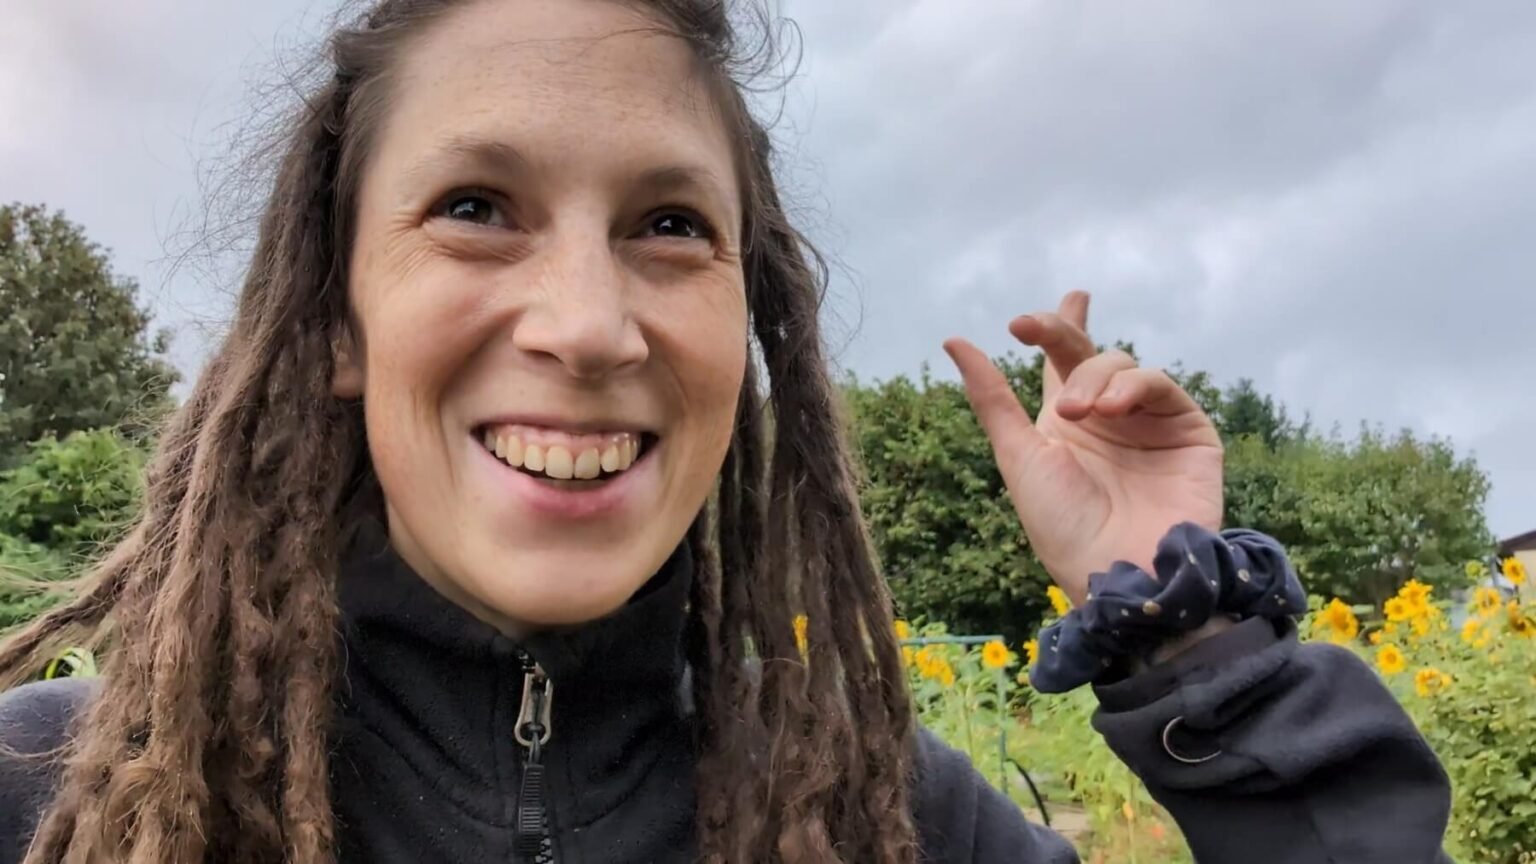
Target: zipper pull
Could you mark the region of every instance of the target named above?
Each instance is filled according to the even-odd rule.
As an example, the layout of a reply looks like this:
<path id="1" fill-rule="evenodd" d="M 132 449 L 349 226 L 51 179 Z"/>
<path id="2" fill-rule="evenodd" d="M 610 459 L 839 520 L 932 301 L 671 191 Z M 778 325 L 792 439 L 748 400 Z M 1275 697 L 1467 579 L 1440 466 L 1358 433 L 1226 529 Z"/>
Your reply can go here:
<path id="1" fill-rule="evenodd" d="M 544 793 L 544 767 L 542 763 L 543 749 L 552 735 L 551 714 L 553 685 L 542 668 L 525 654 L 523 658 L 524 677 L 522 701 L 514 732 L 515 739 L 526 751 L 514 831 L 514 852 L 518 858 L 528 861 L 548 861 L 550 842 Z"/>

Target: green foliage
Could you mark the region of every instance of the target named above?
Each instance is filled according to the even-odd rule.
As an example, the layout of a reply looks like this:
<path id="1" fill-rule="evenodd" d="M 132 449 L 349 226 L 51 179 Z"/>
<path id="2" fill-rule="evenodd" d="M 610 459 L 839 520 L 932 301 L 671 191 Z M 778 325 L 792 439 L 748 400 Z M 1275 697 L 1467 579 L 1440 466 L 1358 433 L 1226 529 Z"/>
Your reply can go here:
<path id="1" fill-rule="evenodd" d="M 1089 687 L 1059 697 L 1039 695 L 1022 683 L 1018 657 L 999 642 L 979 647 L 921 641 L 945 639 L 950 630 L 938 622 L 919 627 L 916 640 L 904 624 L 897 623 L 898 636 L 904 638 L 904 656 L 919 722 L 948 744 L 966 753 L 983 777 L 1004 789 L 1020 807 L 1032 808 L 1036 804 L 1016 766 L 1021 765 L 1043 786 L 1051 812 L 1061 815 L 1066 804 L 1080 806 L 1088 817 L 1088 835 L 1074 838 L 1086 860 L 1170 864 L 1191 860 L 1173 819 L 1155 803 L 1137 778 L 1112 752 L 1092 727 L 1091 719 L 1097 703 Z M 1000 751 L 1000 733 L 1006 736 L 1008 762 Z"/>
<path id="2" fill-rule="evenodd" d="M 1021 761 L 1032 770 L 1061 781 L 1070 799 L 1080 804 L 1088 817 L 1090 833 L 1084 845 L 1103 854 L 1097 860 L 1170 864 L 1192 860 L 1172 817 L 1153 800 L 1140 780 L 1113 752 L 1091 725 L 1098 703 L 1090 688 L 1084 687 L 1063 695 L 1034 694 L 1029 702 L 1029 721 L 1021 741 Z"/>
<path id="3" fill-rule="evenodd" d="M 1507 864 L 1536 860 L 1536 602 L 1515 600 L 1489 588 L 1478 589 L 1466 605 L 1412 598 L 1411 586 L 1398 594 L 1399 620 L 1390 622 L 1383 611 L 1364 624 L 1373 647 L 1357 639 L 1334 639 L 1376 665 L 1388 687 L 1402 703 L 1440 759 L 1452 780 L 1453 800 L 1447 847 L 1455 860 Z M 1404 657 L 1402 668 L 1381 662 L 1390 645 Z M 1329 634 L 1325 622 L 1303 624 L 1303 633 Z"/>
<path id="4" fill-rule="evenodd" d="M 1001 783 L 1005 771 L 1014 773 L 1004 764 L 1002 747 L 1012 720 L 1008 698 L 1012 688 L 1006 666 L 987 666 L 981 648 L 935 641 L 929 644 L 904 646 L 909 680 L 923 725 L 938 736 L 969 755 L 976 769 L 995 784 Z M 948 634 L 947 628 L 940 623 L 920 627 L 919 639 L 943 640 Z M 1006 657 L 1007 666 L 1016 666 L 1018 659 L 999 642 L 992 646 Z M 1023 781 L 1015 777 L 1010 784 L 1016 792 L 1023 789 Z"/>
<path id="5" fill-rule="evenodd" d="M 1536 584 L 1521 584 L 1524 599 L 1481 587 L 1464 602 L 1435 602 L 1433 586 L 1410 581 L 1395 595 L 1391 619 L 1381 607 L 1326 604 L 1319 594 L 1309 597 L 1309 615 L 1299 625 L 1304 638 L 1326 638 L 1353 651 L 1378 669 L 1386 686 L 1413 719 L 1451 777 L 1454 801 L 1445 846 L 1455 860 L 1488 864 L 1523 864 L 1536 859 Z M 998 697 L 996 672 L 981 663 L 981 652 L 948 645 L 905 650 L 920 723 L 966 754 L 989 781 L 998 783 L 997 727 L 1006 724 L 1010 754 L 1043 786 L 1055 814 L 1068 801 L 1081 806 L 1088 820 L 1087 833 L 1074 839 L 1085 861 L 1120 861 L 1171 864 L 1191 860 L 1175 824 L 1091 726 L 1098 703 L 1090 687 L 1059 695 L 1045 695 L 1028 688 L 1026 675 L 1005 677 L 1006 696 Z M 1033 806 L 1020 777 L 1010 772 L 1007 789 L 1021 806 Z M 944 636 L 948 629 L 936 624 L 922 627 L 922 636 Z M 1400 652 L 1399 663 L 1383 662 L 1381 651 Z"/>
<path id="6" fill-rule="evenodd" d="M 1353 441 L 1318 436 L 1290 420 L 1284 408 L 1243 379 L 1223 392 L 1205 372 L 1172 372 L 1209 414 L 1227 442 L 1225 524 L 1262 530 L 1285 542 L 1310 588 L 1358 602 L 1380 602 L 1410 577 L 1445 587 L 1465 582 L 1458 562 L 1484 554 L 1491 541 L 1481 509 L 1489 484 L 1472 459 L 1459 459 L 1448 443 L 1363 429 Z M 984 435 L 958 382 L 932 379 L 925 369 L 916 381 L 903 376 L 871 385 L 851 379 L 846 386 L 854 443 L 862 465 L 861 504 L 902 614 L 945 622 L 961 632 L 1000 632 L 1016 643 L 1031 633 L 1046 610 L 1042 596 L 1049 577 L 1029 549 Z M 1037 414 L 1043 362 L 1038 356 L 1031 362 L 1008 357 L 999 361 L 1030 414 Z"/>
<path id="7" fill-rule="evenodd" d="M 68 568 L 63 557 L 34 543 L 0 534 L 0 633 L 28 621 L 58 601 L 58 593 L 49 590 L 49 584 L 67 576 Z"/>
<path id="8" fill-rule="evenodd" d="M 1536 683 L 1529 674 L 1536 665 L 1536 653 L 1529 639 L 1508 648 L 1498 665 L 1477 665 L 1448 658 L 1443 663 L 1458 682 L 1434 699 L 1415 699 L 1411 712 L 1452 777 L 1454 791 L 1452 836 L 1462 852 L 1457 860 L 1514 862 L 1536 850 Z"/>
<path id="9" fill-rule="evenodd" d="M 958 382 L 933 380 L 925 369 L 915 383 L 904 376 L 868 386 L 852 379 L 845 389 L 853 417 L 852 432 L 864 473 L 860 500 L 900 610 L 910 616 L 943 621 L 963 632 L 1002 633 L 1016 643 L 1042 615 L 1048 575 L 1029 550 L 989 446 Z M 1001 366 L 1031 412 L 1037 411 L 1043 363 L 1003 358 Z"/>
<path id="10" fill-rule="evenodd" d="M 145 455 L 140 448 L 111 429 L 74 433 L 61 441 L 50 438 L 31 444 L 23 462 L 0 474 L 0 533 L 69 556 L 91 554 L 99 544 L 116 540 L 136 512 L 141 492 Z"/>
<path id="11" fill-rule="evenodd" d="M 1270 396 L 1258 392 L 1251 379 L 1242 378 L 1224 391 L 1213 382 L 1208 373 L 1201 371 L 1190 372 L 1176 365 L 1169 373 L 1195 400 L 1212 420 L 1223 440 L 1229 443 L 1244 438 L 1256 438 L 1271 450 L 1306 434 L 1306 426 L 1299 427 L 1290 420 L 1285 409 Z"/>
<path id="12" fill-rule="evenodd" d="M 1310 591 L 1342 597 L 1349 602 L 1380 604 L 1409 578 L 1448 588 L 1466 583 L 1463 561 L 1484 556 L 1493 542 L 1481 509 L 1488 490 L 1487 478 L 1471 458 L 1459 459 L 1446 441 L 1419 439 L 1406 431 L 1390 437 L 1365 428 L 1354 441 L 1305 437 L 1270 448 L 1258 437 L 1246 436 L 1228 444 L 1226 466 L 1226 522 L 1269 533 L 1284 543 Z"/>
<path id="13" fill-rule="evenodd" d="M 0 206 L 0 467 L 20 457 L 26 443 L 51 435 L 61 437 L 76 431 L 107 426 L 133 429 L 165 407 L 176 373 L 166 361 L 167 334 L 148 334 L 149 314 L 138 305 L 136 283 L 111 272 L 106 254 L 86 239 L 81 228 L 60 215 L 35 206 Z"/>

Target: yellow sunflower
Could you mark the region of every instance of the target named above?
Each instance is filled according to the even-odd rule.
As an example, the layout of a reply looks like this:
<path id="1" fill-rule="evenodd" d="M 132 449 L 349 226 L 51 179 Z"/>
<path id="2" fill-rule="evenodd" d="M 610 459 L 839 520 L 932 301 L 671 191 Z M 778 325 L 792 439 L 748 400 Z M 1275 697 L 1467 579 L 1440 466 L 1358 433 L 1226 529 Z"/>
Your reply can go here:
<path id="1" fill-rule="evenodd" d="M 1374 646 L 1378 646 L 1382 644 L 1384 635 L 1382 631 L 1377 630 L 1370 633 L 1368 637 L 1369 643 Z"/>
<path id="2" fill-rule="evenodd" d="M 1071 604 L 1063 591 L 1055 585 L 1052 585 L 1047 587 L 1047 596 L 1055 612 L 1058 617 L 1063 617 L 1071 610 Z"/>
<path id="3" fill-rule="evenodd" d="M 1399 596 L 1409 603 L 1410 607 L 1417 609 L 1427 606 L 1432 591 L 1432 587 L 1411 578 L 1399 590 Z"/>
<path id="4" fill-rule="evenodd" d="M 946 686 L 953 685 L 955 678 L 954 670 L 938 646 L 929 645 L 924 647 L 917 652 L 914 658 L 920 674 L 923 678 L 940 681 Z"/>
<path id="5" fill-rule="evenodd" d="M 1474 593 L 1474 605 L 1479 615 L 1485 617 L 1490 617 L 1498 612 L 1503 604 L 1502 597 L 1497 590 L 1487 587 L 1479 587 Z"/>
<path id="6" fill-rule="evenodd" d="M 1518 601 L 1512 600 L 1508 603 L 1507 610 L 1508 624 L 1511 631 L 1522 638 L 1531 638 L 1536 637 L 1536 621 L 1525 615 Z"/>
<path id="7" fill-rule="evenodd" d="M 940 658 L 936 661 L 937 665 L 936 676 L 942 685 L 946 687 L 954 686 L 956 679 L 955 673 L 949 662 L 942 658 Z"/>
<path id="8" fill-rule="evenodd" d="M 1335 598 L 1323 608 L 1313 625 L 1314 633 L 1327 630 L 1329 640 L 1339 644 L 1345 644 L 1355 639 L 1359 633 L 1359 621 L 1349 606 L 1339 599 Z"/>
<path id="9" fill-rule="evenodd" d="M 983 666 L 989 669 L 1004 669 L 1013 664 L 1015 658 L 1002 641 L 993 640 L 984 644 L 982 650 L 982 660 Z"/>
<path id="10" fill-rule="evenodd" d="M 1487 643 L 1487 636 L 1483 629 L 1483 623 L 1481 619 L 1475 618 L 1469 618 L 1461 627 L 1461 638 L 1463 642 L 1474 647 L 1481 647 Z"/>
<path id="11" fill-rule="evenodd" d="M 910 625 L 907 621 L 898 619 L 894 623 L 895 636 L 900 640 L 906 640 L 912 638 L 912 630 Z"/>
<path id="12" fill-rule="evenodd" d="M 1417 638 L 1427 636 L 1430 632 L 1432 624 L 1432 620 L 1430 616 L 1421 615 L 1413 618 L 1410 623 L 1411 629 L 1414 637 Z"/>
<path id="13" fill-rule="evenodd" d="M 1523 562 L 1517 558 L 1512 556 L 1503 560 L 1501 569 L 1504 577 L 1516 586 L 1523 585 L 1528 575 L 1527 570 Z"/>
<path id="14" fill-rule="evenodd" d="M 1032 667 L 1037 664 L 1039 655 L 1039 648 L 1037 640 L 1032 639 L 1023 644 L 1026 655 L 1028 665 Z"/>
<path id="15" fill-rule="evenodd" d="M 801 652 L 806 652 L 808 644 L 808 618 L 803 614 L 795 616 L 793 620 L 793 627 L 796 644 Z"/>
<path id="16" fill-rule="evenodd" d="M 1407 601 L 1400 597 L 1393 597 L 1386 601 L 1384 608 L 1385 614 L 1390 622 L 1399 622 L 1408 620 L 1413 617 L 1414 609 Z"/>
<path id="17" fill-rule="evenodd" d="M 1419 670 L 1415 675 L 1414 683 L 1416 692 L 1420 697 L 1427 698 L 1445 689 L 1452 681 L 1452 677 L 1434 667 L 1426 667 Z"/>
<path id="18" fill-rule="evenodd" d="M 934 663 L 937 658 L 934 646 L 928 645 L 920 648 L 915 652 L 914 661 L 920 675 L 925 678 L 933 678 Z"/>
<path id="19" fill-rule="evenodd" d="M 1376 664 L 1384 675 L 1395 675 L 1401 673 L 1406 667 L 1406 658 L 1400 649 L 1394 644 L 1389 643 L 1380 647 L 1376 653 Z"/>

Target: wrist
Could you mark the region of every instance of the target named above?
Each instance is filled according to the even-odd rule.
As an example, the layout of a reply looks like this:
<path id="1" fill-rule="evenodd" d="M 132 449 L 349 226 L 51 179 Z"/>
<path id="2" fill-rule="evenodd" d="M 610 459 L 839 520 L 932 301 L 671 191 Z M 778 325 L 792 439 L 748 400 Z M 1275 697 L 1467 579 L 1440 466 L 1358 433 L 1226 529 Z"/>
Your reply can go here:
<path id="1" fill-rule="evenodd" d="M 1200 656 L 1221 651 L 1226 639 L 1194 651 L 1203 642 L 1232 628 L 1234 619 L 1295 617 L 1306 610 L 1306 596 L 1278 541 L 1254 531 L 1235 529 L 1217 534 L 1194 524 L 1180 523 L 1159 542 L 1151 573 L 1128 561 L 1117 561 L 1105 572 L 1089 575 L 1091 599 L 1042 630 L 1039 640 L 1040 653 L 1031 673 L 1031 683 L 1043 693 L 1063 692 L 1108 676 L 1123 676 L 1171 662 L 1188 652 Z"/>
<path id="2" fill-rule="evenodd" d="M 1235 627 L 1238 621 L 1231 616 L 1224 614 L 1217 614 L 1200 627 L 1182 634 L 1159 645 L 1145 658 L 1134 658 L 1132 664 L 1134 672 L 1138 672 L 1167 663 L 1209 638 L 1219 635 Z"/>

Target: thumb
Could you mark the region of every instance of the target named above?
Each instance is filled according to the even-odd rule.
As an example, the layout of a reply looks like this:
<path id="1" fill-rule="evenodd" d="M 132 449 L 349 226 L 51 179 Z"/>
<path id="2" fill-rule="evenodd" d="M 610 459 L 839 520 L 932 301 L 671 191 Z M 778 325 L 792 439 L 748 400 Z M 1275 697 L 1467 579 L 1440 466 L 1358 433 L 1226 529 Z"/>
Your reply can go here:
<path id="1" fill-rule="evenodd" d="M 1040 435 L 1004 375 L 982 351 L 965 339 L 953 338 L 946 341 L 943 346 L 960 373 L 971 406 L 990 441 L 996 458 L 1006 477 L 1015 475 L 1013 469 L 1040 444 Z"/>

